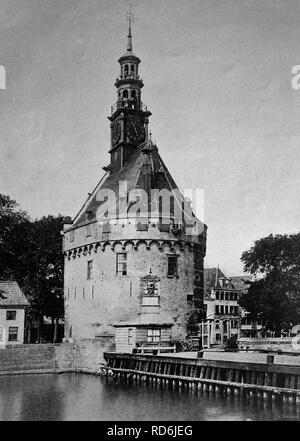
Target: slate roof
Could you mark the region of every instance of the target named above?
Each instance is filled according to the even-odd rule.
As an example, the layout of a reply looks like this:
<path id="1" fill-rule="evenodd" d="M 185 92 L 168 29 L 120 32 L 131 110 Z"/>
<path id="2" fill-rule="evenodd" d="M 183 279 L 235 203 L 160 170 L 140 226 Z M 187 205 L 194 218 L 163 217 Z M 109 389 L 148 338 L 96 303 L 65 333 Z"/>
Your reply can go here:
<path id="1" fill-rule="evenodd" d="M 147 190 L 145 187 L 148 181 L 146 175 L 150 175 L 151 189 L 155 189 L 159 190 L 166 189 L 170 191 L 178 188 L 170 173 L 159 154 L 157 146 L 153 144 L 151 140 L 149 140 L 136 147 L 126 161 L 123 168 L 111 174 L 109 172 L 103 177 L 78 214 L 73 221 L 73 226 L 79 226 L 90 222 L 91 223 L 95 221 L 97 215 L 101 210 L 101 204 L 97 199 L 98 192 L 103 189 L 113 191 L 117 198 L 119 197 L 119 183 L 126 180 L 128 193 L 133 190 L 141 188 Z M 195 218 L 202 226 L 202 231 L 206 231 L 203 223 Z M 106 202 L 105 209 L 112 212 L 115 210 L 110 210 Z M 178 201 L 181 208 L 183 201 Z M 119 205 L 118 202 L 116 207 L 118 212 Z"/>
<path id="2" fill-rule="evenodd" d="M 29 303 L 27 299 L 21 290 L 17 282 L 13 281 L 0 281 L 0 307 L 4 306 L 29 306 Z"/>
<path id="3" fill-rule="evenodd" d="M 210 298 L 211 290 L 212 288 L 216 288 L 218 286 L 217 282 L 219 278 L 225 277 L 224 273 L 218 268 L 205 268 L 204 271 L 204 297 L 206 298 Z"/>
<path id="4" fill-rule="evenodd" d="M 221 288 L 220 284 L 218 283 L 218 279 L 222 278 L 226 278 L 225 274 L 218 268 L 205 268 L 204 273 L 204 295 L 205 299 L 210 299 L 211 289 L 214 288 Z M 247 290 L 248 286 L 246 282 L 252 280 L 252 276 L 248 276 L 240 276 L 228 277 L 232 282 L 229 288 L 238 290 L 243 291 Z"/>

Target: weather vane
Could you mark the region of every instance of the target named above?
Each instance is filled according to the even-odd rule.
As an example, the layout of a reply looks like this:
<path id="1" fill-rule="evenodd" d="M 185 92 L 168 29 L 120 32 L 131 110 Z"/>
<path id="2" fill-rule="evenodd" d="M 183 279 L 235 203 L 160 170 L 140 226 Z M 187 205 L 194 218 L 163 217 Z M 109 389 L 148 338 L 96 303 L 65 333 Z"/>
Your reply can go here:
<path id="1" fill-rule="evenodd" d="M 132 22 L 133 24 L 137 19 L 135 15 L 132 11 L 132 1 L 130 1 L 129 4 L 129 12 L 127 12 L 126 17 L 127 21 L 129 21 L 129 25 L 131 29 Z"/>

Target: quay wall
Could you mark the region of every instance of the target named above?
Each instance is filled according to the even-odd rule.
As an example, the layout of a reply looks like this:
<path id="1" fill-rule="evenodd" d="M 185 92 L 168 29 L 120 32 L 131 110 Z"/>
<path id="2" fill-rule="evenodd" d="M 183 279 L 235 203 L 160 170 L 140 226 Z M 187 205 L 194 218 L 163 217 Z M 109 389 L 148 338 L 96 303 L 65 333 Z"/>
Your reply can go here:
<path id="1" fill-rule="evenodd" d="M 100 338 L 96 340 L 92 339 L 87 339 L 59 344 L 39 344 L 12 346 L 8 346 L 0 349 L 0 375 L 34 373 L 55 373 L 80 371 L 84 372 L 99 373 L 99 363 L 104 362 L 103 356 L 104 352 L 114 350 L 113 342 L 111 338 Z"/>
<path id="2" fill-rule="evenodd" d="M 0 374 L 7 374 L 29 372 L 53 372 L 58 368 L 56 356 L 56 353 L 58 346 L 49 344 L 37 345 L 27 345 L 9 346 L 0 349 Z"/>

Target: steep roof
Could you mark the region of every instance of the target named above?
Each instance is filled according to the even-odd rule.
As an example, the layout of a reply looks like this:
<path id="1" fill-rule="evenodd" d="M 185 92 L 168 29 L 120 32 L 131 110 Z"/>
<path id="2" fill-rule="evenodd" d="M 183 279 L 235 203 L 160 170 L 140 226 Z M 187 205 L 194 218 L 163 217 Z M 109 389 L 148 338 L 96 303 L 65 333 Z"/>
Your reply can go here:
<path id="1" fill-rule="evenodd" d="M 210 298 L 211 290 L 213 288 L 222 288 L 219 282 L 219 279 L 226 278 L 230 279 L 231 283 L 227 288 L 234 289 L 242 291 L 246 291 L 248 287 L 247 281 L 252 281 L 252 277 L 247 275 L 241 276 L 228 277 L 218 268 L 204 268 L 204 295 L 206 299 Z"/>
<path id="2" fill-rule="evenodd" d="M 21 290 L 17 282 L 13 281 L 0 281 L 0 307 L 3 306 L 29 306 L 29 303 L 27 299 Z"/>
<path id="3" fill-rule="evenodd" d="M 131 154 L 124 164 L 123 168 L 111 174 L 109 172 L 103 177 L 78 214 L 73 221 L 73 226 L 79 226 L 83 224 L 94 222 L 101 211 L 101 207 L 104 204 L 98 200 L 97 196 L 100 190 L 109 190 L 115 193 L 117 200 L 119 197 L 119 186 L 120 182 L 127 182 L 127 189 L 128 193 L 137 189 L 143 189 L 147 191 L 147 182 L 150 182 L 150 189 L 156 189 L 159 191 L 164 189 L 171 190 L 179 189 L 176 184 L 160 155 L 157 146 L 150 140 L 145 142 L 133 150 Z M 104 210 L 113 212 L 112 206 L 110 211 L 110 206 L 107 202 Z M 180 192 L 181 200 L 176 203 L 181 206 L 183 198 Z M 117 203 L 116 207 L 118 212 L 119 204 Z"/>
<path id="4" fill-rule="evenodd" d="M 221 268 L 205 268 L 204 271 L 204 293 L 206 297 L 206 298 L 210 297 L 211 289 L 213 288 L 217 288 L 218 286 L 218 282 L 219 278 L 224 278 L 226 277 L 224 273 L 219 269 Z"/>

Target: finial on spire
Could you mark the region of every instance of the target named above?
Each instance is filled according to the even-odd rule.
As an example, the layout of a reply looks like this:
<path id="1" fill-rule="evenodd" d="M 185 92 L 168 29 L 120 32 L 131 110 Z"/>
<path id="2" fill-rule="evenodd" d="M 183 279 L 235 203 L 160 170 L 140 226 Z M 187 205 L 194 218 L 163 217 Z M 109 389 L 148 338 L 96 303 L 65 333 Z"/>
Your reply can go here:
<path id="1" fill-rule="evenodd" d="M 132 3 L 131 0 L 129 4 L 130 8 L 129 12 L 127 12 L 127 19 L 129 22 L 129 29 L 127 45 L 127 51 L 132 52 L 133 49 L 132 44 L 132 23 L 134 23 L 136 19 L 135 15 L 132 12 Z"/>

